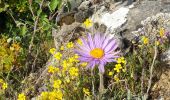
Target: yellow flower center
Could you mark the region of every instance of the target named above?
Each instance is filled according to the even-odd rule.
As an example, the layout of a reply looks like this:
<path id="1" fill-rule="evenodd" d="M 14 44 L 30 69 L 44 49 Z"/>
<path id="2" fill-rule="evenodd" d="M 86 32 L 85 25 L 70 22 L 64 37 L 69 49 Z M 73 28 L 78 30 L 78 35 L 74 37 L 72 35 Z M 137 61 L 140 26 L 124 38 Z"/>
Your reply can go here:
<path id="1" fill-rule="evenodd" d="M 96 48 L 92 50 L 91 49 L 90 54 L 91 56 L 98 59 L 102 58 L 104 54 L 104 51 L 103 50 L 99 48 Z"/>

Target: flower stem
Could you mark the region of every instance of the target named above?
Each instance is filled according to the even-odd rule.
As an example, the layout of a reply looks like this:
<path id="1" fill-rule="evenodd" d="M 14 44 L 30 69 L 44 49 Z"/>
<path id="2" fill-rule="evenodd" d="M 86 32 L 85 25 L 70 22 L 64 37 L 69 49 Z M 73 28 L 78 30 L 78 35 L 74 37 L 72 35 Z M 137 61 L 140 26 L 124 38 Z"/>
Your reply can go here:
<path id="1" fill-rule="evenodd" d="M 103 93 L 104 87 L 103 74 L 104 73 L 99 73 L 100 79 L 99 92 L 99 97 L 101 97 Z"/>
<path id="2" fill-rule="evenodd" d="M 92 93 L 94 97 L 96 96 L 95 93 L 94 81 L 95 81 L 93 70 L 91 70 L 92 83 Z"/>

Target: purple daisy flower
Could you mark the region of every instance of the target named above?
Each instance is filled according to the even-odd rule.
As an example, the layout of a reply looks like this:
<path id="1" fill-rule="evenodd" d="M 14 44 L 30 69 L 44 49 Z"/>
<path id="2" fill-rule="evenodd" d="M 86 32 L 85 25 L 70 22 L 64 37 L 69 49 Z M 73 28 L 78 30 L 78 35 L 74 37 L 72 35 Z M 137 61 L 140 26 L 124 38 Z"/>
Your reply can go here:
<path id="1" fill-rule="evenodd" d="M 96 66 L 94 65 L 98 65 L 99 71 L 99 72 L 104 73 L 105 69 L 104 71 L 104 66 L 105 66 L 107 62 L 116 62 L 115 58 L 118 58 L 119 51 L 115 52 L 116 48 L 117 50 L 118 45 L 119 44 L 117 44 L 115 39 L 108 37 L 110 36 L 99 34 L 95 34 L 94 37 L 92 35 L 88 34 L 87 39 L 83 38 L 81 38 L 82 44 L 83 45 L 78 45 L 78 49 L 75 50 L 75 51 L 79 56 L 79 60 L 82 62 L 86 62 L 88 63 L 87 68 L 92 68 L 92 69 Z"/>

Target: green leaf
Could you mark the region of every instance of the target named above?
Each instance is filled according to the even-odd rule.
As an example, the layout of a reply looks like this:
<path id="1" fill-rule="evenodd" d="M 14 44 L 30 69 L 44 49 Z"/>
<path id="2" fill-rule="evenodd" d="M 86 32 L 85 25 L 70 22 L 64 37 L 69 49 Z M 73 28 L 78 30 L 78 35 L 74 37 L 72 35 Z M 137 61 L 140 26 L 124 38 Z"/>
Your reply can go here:
<path id="1" fill-rule="evenodd" d="M 38 17 L 42 12 L 42 10 L 40 8 L 37 12 Z"/>
<path id="2" fill-rule="evenodd" d="M 21 35 L 24 36 L 25 36 L 26 32 L 27 32 L 27 28 L 25 24 L 24 26 L 21 27 Z"/>
<path id="3" fill-rule="evenodd" d="M 61 5 L 62 0 L 51 0 L 50 5 L 49 6 L 51 11 L 53 11 L 58 7 Z"/>

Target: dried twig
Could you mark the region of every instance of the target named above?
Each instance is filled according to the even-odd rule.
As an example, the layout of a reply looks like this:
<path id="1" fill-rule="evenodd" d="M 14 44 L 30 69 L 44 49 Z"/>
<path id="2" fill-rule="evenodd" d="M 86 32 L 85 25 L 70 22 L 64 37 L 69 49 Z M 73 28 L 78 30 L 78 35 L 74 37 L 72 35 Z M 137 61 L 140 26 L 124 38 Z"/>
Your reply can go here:
<path id="1" fill-rule="evenodd" d="M 36 55 L 32 65 L 32 72 L 34 68 L 36 64 L 36 63 L 39 53 L 39 49 L 37 49 Z"/>
<path id="2" fill-rule="evenodd" d="M 153 70 L 155 62 L 157 55 L 157 48 L 156 43 L 154 47 L 155 49 L 154 57 L 152 63 L 152 64 L 150 68 L 150 77 L 148 81 L 148 86 L 147 91 L 144 96 L 144 100 L 147 100 L 149 91 L 151 87 L 152 80 L 153 74 Z"/>

